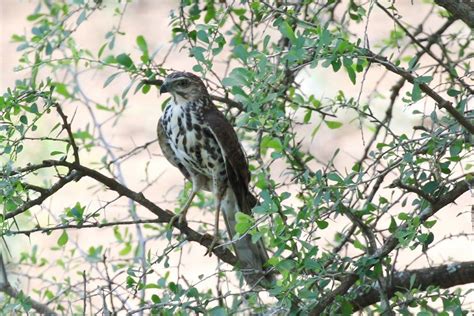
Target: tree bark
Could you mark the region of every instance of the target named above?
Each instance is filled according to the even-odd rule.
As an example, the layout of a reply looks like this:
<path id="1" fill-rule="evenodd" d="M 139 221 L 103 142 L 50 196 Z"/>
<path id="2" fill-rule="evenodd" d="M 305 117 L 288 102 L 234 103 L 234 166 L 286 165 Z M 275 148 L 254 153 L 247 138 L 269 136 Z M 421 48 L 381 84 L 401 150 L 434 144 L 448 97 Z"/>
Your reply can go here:
<path id="1" fill-rule="evenodd" d="M 474 29 L 474 2 L 471 0 L 435 0 L 436 4 L 443 7 L 455 17 L 460 19 L 470 27 Z"/>
<path id="2" fill-rule="evenodd" d="M 391 297 L 398 291 L 403 292 L 412 288 L 416 288 L 422 291 L 426 290 L 430 286 L 437 286 L 441 288 L 448 288 L 465 284 L 474 283 L 474 261 L 448 264 L 439 266 L 400 272 L 396 272 L 393 277 L 391 284 L 388 284 L 386 296 Z M 353 300 L 354 312 L 380 301 L 379 293 L 376 288 L 371 287 L 369 291 L 362 293 Z M 412 285 L 409 284 L 414 276 L 414 281 Z"/>

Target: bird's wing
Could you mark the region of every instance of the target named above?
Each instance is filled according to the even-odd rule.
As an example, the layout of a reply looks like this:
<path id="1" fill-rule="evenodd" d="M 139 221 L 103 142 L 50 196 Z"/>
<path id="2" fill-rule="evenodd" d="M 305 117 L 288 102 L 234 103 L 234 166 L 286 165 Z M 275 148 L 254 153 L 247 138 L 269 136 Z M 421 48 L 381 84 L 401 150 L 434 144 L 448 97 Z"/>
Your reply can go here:
<path id="1" fill-rule="evenodd" d="M 168 161 L 174 166 L 178 168 L 185 177 L 189 180 L 191 179 L 190 174 L 186 168 L 180 163 L 176 157 L 174 152 L 168 142 L 168 141 L 165 130 L 162 123 L 162 119 L 161 117 L 158 123 L 157 130 L 158 141 L 161 148 L 163 154 Z"/>
<path id="2" fill-rule="evenodd" d="M 226 168 L 229 181 L 237 199 L 241 211 L 249 214 L 251 209 L 256 203 L 255 197 L 249 192 L 248 187 L 250 179 L 250 174 L 246 157 L 236 134 L 233 128 L 224 115 L 214 106 L 212 105 L 204 111 L 204 120 L 209 125 L 210 129 L 218 144 L 224 157 L 226 164 Z"/>

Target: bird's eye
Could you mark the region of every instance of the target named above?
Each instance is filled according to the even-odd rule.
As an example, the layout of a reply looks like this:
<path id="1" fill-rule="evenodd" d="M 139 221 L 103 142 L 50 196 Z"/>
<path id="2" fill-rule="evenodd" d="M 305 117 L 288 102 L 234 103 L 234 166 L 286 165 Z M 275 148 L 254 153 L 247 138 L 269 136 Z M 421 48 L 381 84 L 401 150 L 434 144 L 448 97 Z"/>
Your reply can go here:
<path id="1" fill-rule="evenodd" d="M 185 88 L 186 87 L 189 85 L 189 81 L 187 80 L 182 80 L 178 82 L 178 86 L 181 87 Z"/>

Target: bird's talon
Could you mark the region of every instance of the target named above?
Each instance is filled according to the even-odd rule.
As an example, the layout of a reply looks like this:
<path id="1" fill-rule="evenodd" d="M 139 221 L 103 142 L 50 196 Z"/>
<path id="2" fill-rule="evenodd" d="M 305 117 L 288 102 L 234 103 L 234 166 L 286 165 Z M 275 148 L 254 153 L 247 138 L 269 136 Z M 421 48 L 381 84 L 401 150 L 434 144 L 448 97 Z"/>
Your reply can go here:
<path id="1" fill-rule="evenodd" d="M 211 257 L 212 255 L 212 253 L 216 244 L 217 244 L 218 238 L 219 237 L 215 236 L 214 237 L 212 241 L 205 254 L 205 256 L 208 255 Z"/>
<path id="2" fill-rule="evenodd" d="M 170 228 L 172 225 L 173 227 L 176 222 L 177 221 L 180 226 L 185 225 L 187 225 L 187 222 L 185 214 L 176 214 L 170 219 L 169 224 Z"/>
<path id="3" fill-rule="evenodd" d="M 182 225 L 187 225 L 187 222 L 185 214 L 181 214 L 180 216 L 179 214 L 179 224 Z"/>

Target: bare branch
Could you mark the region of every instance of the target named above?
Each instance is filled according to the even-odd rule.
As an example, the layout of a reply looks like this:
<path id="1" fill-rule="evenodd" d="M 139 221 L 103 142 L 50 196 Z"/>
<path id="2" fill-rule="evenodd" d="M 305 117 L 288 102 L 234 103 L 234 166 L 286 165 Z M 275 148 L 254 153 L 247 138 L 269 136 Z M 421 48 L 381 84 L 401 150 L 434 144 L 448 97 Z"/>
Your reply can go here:
<path id="1" fill-rule="evenodd" d="M 67 224 L 51 227 L 38 227 L 33 229 L 27 230 L 9 231 L 5 234 L 12 235 L 16 235 L 23 234 L 28 236 L 33 233 L 39 232 L 46 233 L 50 233 L 51 231 L 69 229 L 76 229 L 99 228 L 126 225 L 146 224 L 149 223 L 164 223 L 164 221 L 157 219 L 149 219 L 145 220 L 141 220 L 121 221 L 102 223 L 96 222 L 98 223 L 76 224 Z"/>
<path id="2" fill-rule="evenodd" d="M 71 126 L 69 122 L 68 123 L 68 118 L 64 113 L 62 110 L 61 106 L 57 103 L 55 105 L 58 113 L 60 116 L 63 122 L 63 127 L 66 131 L 68 135 L 69 139 L 69 143 L 70 143 L 73 149 L 73 153 L 74 157 L 76 163 L 80 163 L 79 154 L 79 150 L 74 138 Z"/>

